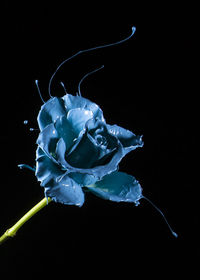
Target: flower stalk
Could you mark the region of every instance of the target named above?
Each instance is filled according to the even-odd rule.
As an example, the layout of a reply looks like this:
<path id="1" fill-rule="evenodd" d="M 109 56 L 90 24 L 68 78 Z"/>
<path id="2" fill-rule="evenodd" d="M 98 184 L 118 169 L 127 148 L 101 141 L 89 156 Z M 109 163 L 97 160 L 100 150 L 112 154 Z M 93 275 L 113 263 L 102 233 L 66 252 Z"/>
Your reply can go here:
<path id="1" fill-rule="evenodd" d="M 31 209 L 15 224 L 3 234 L 0 238 L 0 244 L 1 244 L 5 241 L 10 237 L 14 237 L 19 229 L 20 229 L 25 222 L 26 222 L 33 216 L 47 205 L 51 200 L 52 199 L 48 197 L 48 198 L 45 197 L 37 204 Z"/>

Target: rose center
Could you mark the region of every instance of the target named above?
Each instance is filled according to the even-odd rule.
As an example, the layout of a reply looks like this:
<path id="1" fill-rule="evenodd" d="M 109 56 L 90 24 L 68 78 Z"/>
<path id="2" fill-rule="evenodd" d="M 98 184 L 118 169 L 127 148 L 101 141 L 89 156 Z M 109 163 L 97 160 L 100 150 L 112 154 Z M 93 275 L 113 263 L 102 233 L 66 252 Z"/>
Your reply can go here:
<path id="1" fill-rule="evenodd" d="M 106 138 L 104 136 L 100 135 L 96 135 L 95 138 L 96 142 L 98 146 L 102 146 L 106 148 L 108 144 Z"/>

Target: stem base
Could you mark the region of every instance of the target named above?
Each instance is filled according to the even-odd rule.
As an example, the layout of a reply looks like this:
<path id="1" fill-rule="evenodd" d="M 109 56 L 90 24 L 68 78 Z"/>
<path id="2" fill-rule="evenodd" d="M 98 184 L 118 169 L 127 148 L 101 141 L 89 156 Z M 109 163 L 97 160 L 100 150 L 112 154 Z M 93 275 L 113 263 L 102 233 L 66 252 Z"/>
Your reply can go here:
<path id="1" fill-rule="evenodd" d="M 51 200 L 51 198 L 47 198 L 45 197 L 37 204 L 24 215 L 20 220 L 3 234 L 0 238 L 0 244 L 1 244 L 5 241 L 10 237 L 14 237 L 19 229 L 19 227 L 20 229 L 25 222 L 26 222 L 39 211 L 47 205 Z"/>

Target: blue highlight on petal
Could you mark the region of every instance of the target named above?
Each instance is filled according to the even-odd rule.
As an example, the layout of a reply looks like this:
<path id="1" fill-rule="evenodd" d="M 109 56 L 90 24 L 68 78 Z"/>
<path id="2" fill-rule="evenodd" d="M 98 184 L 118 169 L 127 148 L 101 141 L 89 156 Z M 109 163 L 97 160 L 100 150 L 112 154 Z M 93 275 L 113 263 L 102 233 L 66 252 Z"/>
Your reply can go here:
<path id="1" fill-rule="evenodd" d="M 72 127 L 73 127 L 77 137 L 81 131 L 85 130 L 85 125 L 88 120 L 93 118 L 93 113 L 92 111 L 80 108 L 75 108 L 77 109 L 72 109 L 68 112 L 67 117 L 68 120 Z"/>

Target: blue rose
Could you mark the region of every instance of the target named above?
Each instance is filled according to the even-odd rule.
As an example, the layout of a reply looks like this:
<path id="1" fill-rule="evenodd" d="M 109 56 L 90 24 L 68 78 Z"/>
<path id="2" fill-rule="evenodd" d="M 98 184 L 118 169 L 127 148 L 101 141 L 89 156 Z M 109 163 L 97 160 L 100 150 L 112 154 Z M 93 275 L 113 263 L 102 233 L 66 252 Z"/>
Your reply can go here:
<path id="1" fill-rule="evenodd" d="M 129 152 L 144 145 L 141 138 L 130 131 L 115 125 L 108 125 L 104 119 L 102 110 L 94 103 L 83 97 L 67 94 L 61 98 L 53 97 L 42 106 L 38 116 L 38 121 L 40 132 L 37 141 L 38 145 L 36 155 L 36 175 L 45 191 L 45 195 L 60 203 L 82 206 L 84 202 L 84 191 L 85 187 L 95 194 L 105 199 L 109 199 L 115 201 L 121 201 L 134 202 L 137 204 L 142 195 L 142 190 L 140 185 L 134 177 L 122 172 L 118 172 L 118 165 L 122 158 Z"/>

